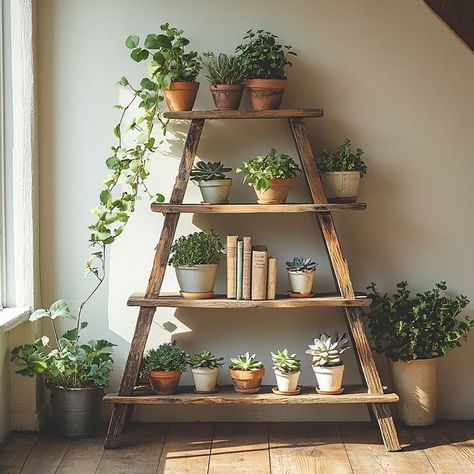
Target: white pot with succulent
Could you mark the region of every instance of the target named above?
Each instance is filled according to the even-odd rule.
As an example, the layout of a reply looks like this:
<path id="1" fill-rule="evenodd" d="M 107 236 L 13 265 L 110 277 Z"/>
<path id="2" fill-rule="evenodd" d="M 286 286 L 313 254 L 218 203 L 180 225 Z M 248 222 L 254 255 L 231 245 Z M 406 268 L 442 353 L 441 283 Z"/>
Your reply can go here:
<path id="1" fill-rule="evenodd" d="M 208 351 L 203 351 L 203 352 L 195 354 L 189 357 L 188 362 L 190 366 L 195 386 L 194 391 L 197 393 L 214 393 L 216 390 L 216 386 L 220 367 L 224 364 L 224 358 L 222 357 L 217 358 Z"/>
<path id="2" fill-rule="evenodd" d="M 231 186 L 232 184 L 232 178 L 225 178 L 225 173 L 231 172 L 232 168 L 225 168 L 221 162 L 207 162 L 199 161 L 193 168 L 191 174 L 191 180 L 199 186 L 203 199 L 204 203 L 213 204 L 227 204 Z"/>
<path id="3" fill-rule="evenodd" d="M 288 350 L 284 349 L 283 351 L 277 350 L 277 353 L 271 353 L 273 364 L 273 369 L 276 377 L 278 392 L 286 395 L 299 393 L 298 386 L 299 377 L 301 373 L 301 360 L 297 359 L 295 354 L 289 354 Z"/>
<path id="4" fill-rule="evenodd" d="M 292 261 L 286 263 L 286 264 L 290 286 L 290 296 L 299 297 L 313 295 L 312 290 L 315 272 L 316 270 L 317 264 L 309 258 L 302 256 L 294 257 Z"/>

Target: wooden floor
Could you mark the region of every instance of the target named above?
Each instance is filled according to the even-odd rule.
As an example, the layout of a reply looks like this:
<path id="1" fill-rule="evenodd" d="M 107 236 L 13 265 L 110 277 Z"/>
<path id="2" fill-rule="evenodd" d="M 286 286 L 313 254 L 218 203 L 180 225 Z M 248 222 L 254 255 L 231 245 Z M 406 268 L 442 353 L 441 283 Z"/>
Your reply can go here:
<path id="1" fill-rule="evenodd" d="M 377 428 L 368 423 L 208 423 L 136 424 L 128 431 L 127 440 L 131 446 L 116 450 L 103 451 L 103 436 L 92 439 L 69 441 L 50 434 L 38 434 L 16 433 L 0 451 L 0 474 L 27 473 L 36 474 L 57 473 L 78 474 L 101 473 L 131 473 L 220 474 L 233 473 L 272 474 L 325 473 L 332 474 L 355 473 L 403 473 L 415 474 L 432 473 L 463 474 L 474 473 L 474 422 L 444 422 L 430 428 L 398 430 L 404 450 L 395 454 L 386 452 L 381 442 Z"/>

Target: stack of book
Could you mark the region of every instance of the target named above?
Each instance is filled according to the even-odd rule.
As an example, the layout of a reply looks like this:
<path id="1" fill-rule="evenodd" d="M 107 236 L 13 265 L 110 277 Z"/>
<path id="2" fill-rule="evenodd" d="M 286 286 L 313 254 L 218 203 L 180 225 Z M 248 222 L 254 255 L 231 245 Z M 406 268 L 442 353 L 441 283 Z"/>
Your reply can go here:
<path id="1" fill-rule="evenodd" d="M 269 256 L 266 245 L 252 245 L 252 237 L 244 237 L 240 240 L 238 236 L 231 236 L 230 234 L 227 238 L 227 298 L 241 300 L 258 300 L 275 299 L 278 259 Z"/>

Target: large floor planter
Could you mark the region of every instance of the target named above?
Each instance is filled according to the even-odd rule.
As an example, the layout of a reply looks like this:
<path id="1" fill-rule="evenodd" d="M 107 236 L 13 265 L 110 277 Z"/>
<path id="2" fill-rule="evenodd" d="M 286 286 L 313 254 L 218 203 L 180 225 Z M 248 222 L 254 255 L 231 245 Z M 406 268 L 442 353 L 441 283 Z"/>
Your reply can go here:
<path id="1" fill-rule="evenodd" d="M 402 420 L 407 426 L 427 426 L 432 424 L 436 421 L 437 411 L 438 375 L 438 358 L 422 359 L 406 362 L 391 362 L 391 370 L 394 387 L 400 398 L 400 402 L 398 406 L 399 413 Z"/>
<path id="2" fill-rule="evenodd" d="M 150 371 L 149 376 L 149 381 L 152 389 L 155 394 L 164 395 L 168 395 L 177 393 L 177 389 L 181 375 L 181 371 Z"/>
<path id="3" fill-rule="evenodd" d="M 189 111 L 193 108 L 199 87 L 199 82 L 172 82 L 169 88 L 162 90 L 169 110 L 174 112 L 183 111 Z"/>
<path id="4" fill-rule="evenodd" d="M 270 179 L 270 188 L 264 191 L 259 191 L 255 189 L 257 197 L 257 202 L 260 204 L 283 204 L 285 203 L 291 187 L 294 182 L 294 178 L 285 178 L 281 179 Z"/>
<path id="5" fill-rule="evenodd" d="M 236 370 L 230 369 L 229 372 L 234 384 L 234 388 L 238 393 L 247 394 L 257 393 L 260 391 L 261 385 L 262 380 L 265 374 L 265 370 L 266 369 L 262 368 L 257 370 Z"/>
<path id="6" fill-rule="evenodd" d="M 51 396 L 53 411 L 54 422 L 56 430 L 60 435 L 69 438 L 86 438 L 95 435 L 100 427 L 100 418 L 102 399 L 104 395 L 103 389 L 99 388 L 66 388 L 53 386 L 51 389 Z"/>
<path id="7" fill-rule="evenodd" d="M 203 199 L 204 203 L 215 204 L 224 204 L 228 203 L 228 199 L 232 183 L 232 178 L 225 178 L 223 179 L 215 180 L 199 181 L 198 183 Z"/>
<path id="8" fill-rule="evenodd" d="M 357 201 L 358 191 L 361 177 L 360 176 L 360 172 L 356 171 L 343 171 L 341 172 L 323 172 L 321 175 L 325 191 L 328 201 L 338 203 L 349 203 Z"/>
<path id="9" fill-rule="evenodd" d="M 314 281 L 315 270 L 309 271 L 298 271 L 288 270 L 288 274 L 291 292 L 296 293 L 303 295 L 308 295 L 312 294 L 313 281 Z"/>
<path id="10" fill-rule="evenodd" d="M 219 372 L 219 368 L 192 368 L 191 370 L 195 386 L 195 391 L 199 393 L 212 393 L 216 390 L 216 386 Z"/>
<path id="11" fill-rule="evenodd" d="M 218 264 L 204 264 L 188 267 L 176 267 L 175 269 L 179 286 L 183 296 L 192 298 L 194 294 L 207 294 L 211 297 L 215 285 L 218 267 Z"/>
<path id="12" fill-rule="evenodd" d="M 336 392 L 340 390 L 342 386 L 343 375 L 344 371 L 344 364 L 337 366 L 313 366 L 313 370 L 315 374 L 319 390 L 323 392 Z"/>
<path id="13" fill-rule="evenodd" d="M 279 109 L 280 107 L 284 91 L 287 85 L 287 79 L 249 79 L 246 83 L 249 93 L 252 108 L 254 111 L 258 111 L 275 109 Z"/>
<path id="14" fill-rule="evenodd" d="M 276 376 L 278 391 L 283 392 L 294 392 L 297 390 L 299 378 L 301 371 L 289 373 L 290 372 L 284 372 L 274 369 L 275 376 Z"/>
<path id="15" fill-rule="evenodd" d="M 243 92 L 245 86 L 242 84 L 223 84 L 215 85 L 211 84 L 209 88 L 212 94 L 215 105 L 218 110 L 236 110 L 239 108 Z"/>

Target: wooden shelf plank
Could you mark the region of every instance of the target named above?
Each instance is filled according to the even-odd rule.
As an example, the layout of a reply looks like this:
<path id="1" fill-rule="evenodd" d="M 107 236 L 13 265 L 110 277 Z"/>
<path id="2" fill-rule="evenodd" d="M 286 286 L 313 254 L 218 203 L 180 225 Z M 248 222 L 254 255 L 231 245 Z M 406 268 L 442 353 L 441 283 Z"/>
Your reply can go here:
<path id="1" fill-rule="evenodd" d="M 277 295 L 276 300 L 242 300 L 228 299 L 223 295 L 217 295 L 211 299 L 187 299 L 183 298 L 178 294 L 163 294 L 156 298 L 145 298 L 144 293 L 134 293 L 128 300 L 128 306 L 154 307 L 173 307 L 192 308 L 221 309 L 225 308 L 229 309 L 256 308 L 281 308 L 316 307 L 362 307 L 370 305 L 371 300 L 365 296 L 358 296 L 353 299 L 346 299 L 339 296 L 335 296 L 317 295 L 311 298 L 291 298 L 286 295 Z"/>
<path id="2" fill-rule="evenodd" d="M 155 212 L 165 213 L 187 213 L 210 214 L 242 214 L 265 213 L 296 213 L 319 212 L 326 212 L 350 210 L 365 210 L 367 206 L 366 203 L 356 203 L 344 204 L 340 203 L 328 204 L 297 203 L 289 204 L 284 204 L 264 205 L 252 203 L 224 204 L 190 203 L 181 204 L 159 203 L 151 203 L 151 210 Z"/>
<path id="3" fill-rule="evenodd" d="M 363 386 L 346 386 L 343 395 L 321 395 L 316 392 L 314 387 L 304 387 L 300 395 L 292 396 L 282 396 L 273 394 L 270 386 L 263 386 L 259 394 L 245 395 L 236 393 L 231 385 L 220 386 L 218 392 L 204 395 L 194 393 L 191 386 L 183 386 L 179 388 L 179 393 L 174 395 L 157 395 L 147 392 L 140 391 L 130 396 L 119 396 L 115 394 L 107 394 L 104 399 L 109 402 L 123 404 L 137 404 L 164 405 L 179 404 L 184 405 L 225 404 L 257 404 L 268 405 L 331 404 L 355 404 L 378 403 L 395 403 L 399 401 L 399 397 L 395 393 L 373 394 L 367 393 L 367 388 Z"/>
<path id="4" fill-rule="evenodd" d="M 292 118 L 315 118 L 323 116 L 323 110 L 320 108 L 305 108 L 303 109 L 284 109 L 260 111 L 228 110 L 213 110 L 170 112 L 164 112 L 163 117 L 171 119 L 191 120 L 202 119 L 210 120 L 217 119 L 259 119 Z"/>

